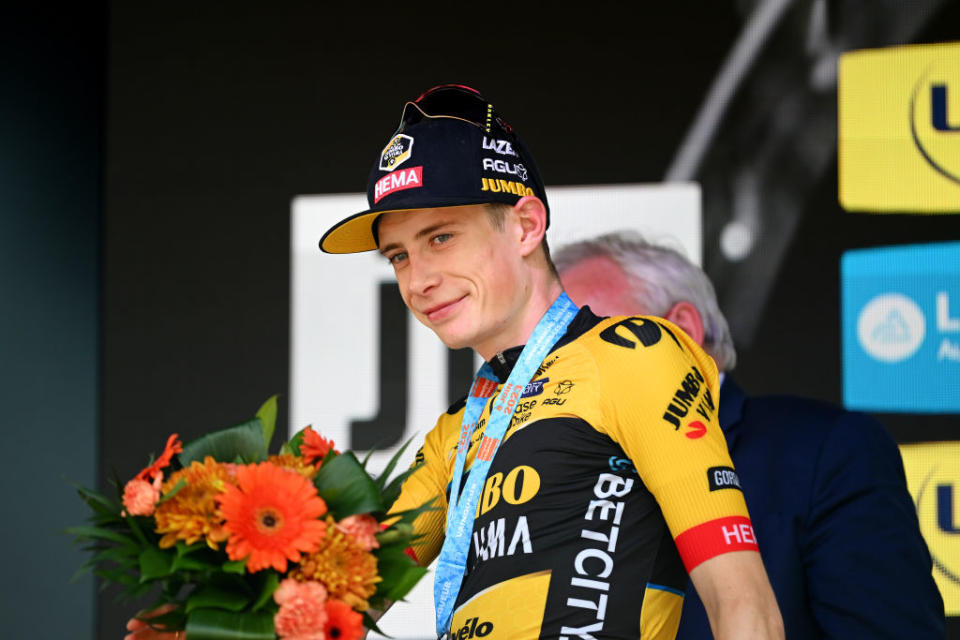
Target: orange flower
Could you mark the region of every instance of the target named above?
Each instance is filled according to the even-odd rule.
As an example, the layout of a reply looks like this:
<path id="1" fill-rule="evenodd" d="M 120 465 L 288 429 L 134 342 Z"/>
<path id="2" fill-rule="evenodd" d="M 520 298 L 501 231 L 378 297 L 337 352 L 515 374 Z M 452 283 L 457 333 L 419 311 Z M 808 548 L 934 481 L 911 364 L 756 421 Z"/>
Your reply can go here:
<path id="1" fill-rule="evenodd" d="M 218 500 L 226 521 L 224 527 L 229 534 L 226 550 L 231 561 L 247 558 L 247 568 L 251 573 L 271 567 L 282 573 L 287 571 L 287 560 L 297 562 L 300 558 L 300 552 L 313 552 L 324 538 L 326 523 L 317 519 L 326 513 L 327 507 L 311 482 L 303 476 L 267 462 L 238 467 L 236 471 L 238 487 L 228 486 Z"/>
<path id="2" fill-rule="evenodd" d="M 278 455 L 270 455 L 267 461 L 277 466 L 296 472 L 305 477 L 311 480 L 317 473 L 318 469 L 307 460 L 302 457 L 291 454 L 282 454 Z"/>
<path id="3" fill-rule="evenodd" d="M 291 572 L 291 577 L 301 581 L 314 580 L 322 583 L 327 589 L 330 597 L 342 600 L 352 607 L 362 612 L 369 608 L 368 600 L 376 591 L 376 586 L 381 580 L 378 574 L 376 557 L 366 551 L 349 535 L 337 529 L 332 517 L 328 516 L 327 521 L 328 527 L 326 536 L 317 551 L 304 556 L 301 560 L 299 568 Z"/>
<path id="4" fill-rule="evenodd" d="M 183 480 L 183 485 L 173 496 L 158 506 L 155 515 L 157 533 L 164 534 L 158 544 L 162 548 L 170 548 L 180 539 L 191 545 L 203 537 L 210 548 L 215 549 L 228 537 L 223 525 L 223 517 L 215 502 L 217 498 L 233 481 L 232 474 L 226 465 L 215 461 L 211 456 L 206 456 L 203 462 L 193 461 L 190 466 L 173 473 L 163 485 L 163 494 L 169 494 Z"/>
<path id="5" fill-rule="evenodd" d="M 332 440 L 322 437 L 309 426 L 303 431 L 303 440 L 300 446 L 300 450 L 301 456 L 309 462 L 316 462 L 318 467 L 329 450 L 333 449 L 336 454 L 340 452 L 333 448 L 334 444 Z"/>
<path id="6" fill-rule="evenodd" d="M 275 631 L 284 640 L 324 640 L 324 626 L 327 620 L 327 614 L 324 606 L 327 594 L 326 589 L 318 583 L 314 582 L 301 583 L 289 578 L 282 581 L 272 596 L 280 607 L 274 618 Z"/>
<path id="7" fill-rule="evenodd" d="M 136 478 L 131 479 L 125 486 L 123 496 L 124 514 L 136 516 L 152 516 L 159 500 L 162 483 L 162 472 L 158 472 L 152 483 L 144 479 Z"/>
<path id="8" fill-rule="evenodd" d="M 336 524 L 337 528 L 353 537 L 356 543 L 366 551 L 380 547 L 374 535 L 379 532 L 381 528 L 379 524 L 373 516 L 367 515 L 354 515 L 343 519 Z"/>
<path id="9" fill-rule="evenodd" d="M 327 620 L 324 629 L 327 639 L 346 640 L 359 640 L 363 633 L 363 621 L 362 616 L 345 603 L 337 600 L 328 600 L 325 605 Z"/>
<path id="10" fill-rule="evenodd" d="M 164 451 L 159 458 L 150 465 L 139 472 L 134 479 L 147 480 L 152 482 L 161 471 L 160 470 L 170 465 L 173 455 L 182 452 L 182 444 L 178 439 L 178 434 L 174 433 L 169 436 Z"/>

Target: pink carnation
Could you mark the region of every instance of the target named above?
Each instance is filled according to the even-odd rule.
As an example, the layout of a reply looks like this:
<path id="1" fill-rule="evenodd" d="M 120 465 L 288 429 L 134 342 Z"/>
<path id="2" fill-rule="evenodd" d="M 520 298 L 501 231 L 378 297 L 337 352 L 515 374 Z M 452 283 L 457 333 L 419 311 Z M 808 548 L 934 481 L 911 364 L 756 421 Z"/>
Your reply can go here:
<path id="1" fill-rule="evenodd" d="M 163 476 L 162 472 L 157 471 L 152 484 L 144 479 L 135 478 L 129 481 L 125 486 L 122 500 L 125 510 L 129 515 L 138 516 L 149 516 L 153 514 L 160 496 Z"/>
<path id="2" fill-rule="evenodd" d="M 320 583 L 312 581 L 300 582 L 288 577 L 280 583 L 273 596 L 280 608 L 274 618 L 275 632 L 285 640 L 325 640 L 324 629 L 327 619 L 325 607 L 327 591 Z"/>
<path id="3" fill-rule="evenodd" d="M 379 544 L 375 538 L 375 534 L 379 532 L 381 528 L 375 518 L 369 515 L 353 515 L 339 521 L 336 526 L 343 532 L 353 537 L 354 539 L 364 550 L 369 551 L 372 549 L 379 548 Z"/>

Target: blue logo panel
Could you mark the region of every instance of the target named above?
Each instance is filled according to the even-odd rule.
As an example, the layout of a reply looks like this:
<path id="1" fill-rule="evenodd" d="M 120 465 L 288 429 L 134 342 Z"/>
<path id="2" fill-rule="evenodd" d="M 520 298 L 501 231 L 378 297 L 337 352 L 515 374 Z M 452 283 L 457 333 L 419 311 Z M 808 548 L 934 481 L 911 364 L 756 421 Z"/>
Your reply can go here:
<path id="1" fill-rule="evenodd" d="M 848 408 L 873 411 L 923 413 L 960 413 L 960 242 L 847 251 L 843 254 L 841 266 L 843 380 L 844 403 Z"/>

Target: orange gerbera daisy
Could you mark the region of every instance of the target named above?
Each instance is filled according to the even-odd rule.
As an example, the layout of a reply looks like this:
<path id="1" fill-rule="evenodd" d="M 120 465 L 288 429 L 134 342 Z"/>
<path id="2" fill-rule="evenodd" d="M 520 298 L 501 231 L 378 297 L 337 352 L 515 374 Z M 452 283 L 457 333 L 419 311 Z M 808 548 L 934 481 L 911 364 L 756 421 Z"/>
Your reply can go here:
<path id="1" fill-rule="evenodd" d="M 301 581 L 310 580 L 321 582 L 328 589 L 329 597 L 342 600 L 355 609 L 365 612 L 369 607 L 368 600 L 376 591 L 376 586 L 381 580 L 378 574 L 376 557 L 362 548 L 351 535 L 339 530 L 334 524 L 333 517 L 327 516 L 327 534 L 318 550 L 302 558 L 299 568 L 291 573 L 291 577 Z"/>
<path id="2" fill-rule="evenodd" d="M 162 474 L 161 469 L 166 468 L 171 462 L 173 455 L 182 452 L 182 444 L 178 439 L 178 434 L 174 433 L 169 436 L 163 452 L 153 463 L 139 472 L 134 479 L 153 481 L 158 474 Z"/>
<path id="3" fill-rule="evenodd" d="M 223 527 L 223 517 L 216 503 L 216 499 L 232 482 L 232 475 L 226 465 L 216 461 L 210 456 L 206 456 L 203 462 L 193 461 L 190 466 L 173 473 L 163 485 L 162 494 L 169 494 L 182 480 L 185 484 L 170 498 L 157 507 L 155 515 L 157 533 L 164 534 L 159 543 L 160 548 L 170 548 L 180 539 L 191 545 L 203 537 L 210 548 L 215 549 L 227 538 L 227 533 Z"/>
<path id="4" fill-rule="evenodd" d="M 225 519 L 224 527 L 230 535 L 226 549 L 229 559 L 236 560 L 247 558 L 247 571 L 254 572 L 271 567 L 282 573 L 287 571 L 287 561 L 299 561 L 301 552 L 313 552 L 324 537 L 326 523 L 318 518 L 326 513 L 327 507 L 311 482 L 301 475 L 268 462 L 237 467 L 236 471 L 237 487 L 229 486 L 218 499 Z"/>
<path id="5" fill-rule="evenodd" d="M 332 440 L 321 436 L 309 426 L 303 431 L 303 440 L 300 446 L 300 450 L 301 456 L 309 462 L 314 462 L 318 465 L 332 448 L 337 455 L 340 452 L 333 448 L 334 444 Z"/>
<path id="6" fill-rule="evenodd" d="M 326 638 L 336 640 L 359 640 L 363 633 L 363 621 L 362 616 L 345 603 L 337 600 L 327 600 L 325 606 L 327 618 L 324 628 Z"/>

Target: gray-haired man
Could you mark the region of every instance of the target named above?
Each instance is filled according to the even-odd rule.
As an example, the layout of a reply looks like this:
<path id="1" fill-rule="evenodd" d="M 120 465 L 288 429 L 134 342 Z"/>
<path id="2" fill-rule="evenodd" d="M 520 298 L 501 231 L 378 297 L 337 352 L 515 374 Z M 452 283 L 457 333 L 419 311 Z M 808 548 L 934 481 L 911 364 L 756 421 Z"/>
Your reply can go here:
<path id="1" fill-rule="evenodd" d="M 778 600 L 788 638 L 944 638 L 945 629 L 943 603 L 931 575 L 931 562 L 906 485 L 898 448 L 881 425 L 869 417 L 810 400 L 788 396 L 748 397 L 727 374 L 721 376 L 719 419 L 739 478 L 716 478 L 717 489 L 737 483 L 745 493 L 764 563 Z M 712 284 L 702 270 L 674 250 L 648 243 L 637 235 L 625 231 L 562 247 L 554 256 L 565 290 L 578 305 L 588 305 L 598 315 L 657 315 L 673 322 L 699 343 L 724 373 L 733 369 L 737 357 L 727 322 L 719 308 Z M 711 638 L 710 628 L 696 592 L 688 587 L 677 639 Z"/>

